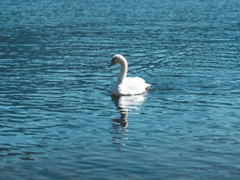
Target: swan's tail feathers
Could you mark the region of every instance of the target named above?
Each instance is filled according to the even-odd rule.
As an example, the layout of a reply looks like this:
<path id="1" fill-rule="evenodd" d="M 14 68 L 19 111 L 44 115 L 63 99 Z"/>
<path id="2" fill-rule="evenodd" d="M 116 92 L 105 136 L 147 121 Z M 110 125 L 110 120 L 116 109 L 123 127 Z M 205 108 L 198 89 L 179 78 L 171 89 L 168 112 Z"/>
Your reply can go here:
<path id="1" fill-rule="evenodd" d="M 147 88 L 146 86 L 145 90 L 149 90 L 151 85 L 152 84 L 147 84 Z"/>

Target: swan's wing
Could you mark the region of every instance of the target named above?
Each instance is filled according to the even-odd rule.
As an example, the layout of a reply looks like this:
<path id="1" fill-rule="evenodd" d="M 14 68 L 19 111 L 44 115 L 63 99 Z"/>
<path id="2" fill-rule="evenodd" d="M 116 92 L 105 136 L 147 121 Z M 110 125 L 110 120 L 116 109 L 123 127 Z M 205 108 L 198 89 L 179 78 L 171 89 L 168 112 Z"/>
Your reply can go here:
<path id="1" fill-rule="evenodd" d="M 125 80 L 124 84 L 126 84 L 124 85 L 130 89 L 137 89 L 139 88 L 145 84 L 145 82 L 142 78 L 138 77 L 127 77 Z"/>
<path id="2" fill-rule="evenodd" d="M 123 86 L 125 91 L 126 91 L 130 94 L 140 94 L 146 91 L 150 86 L 150 84 L 145 83 L 145 80 L 139 77 L 127 77 L 124 82 L 124 86 Z"/>

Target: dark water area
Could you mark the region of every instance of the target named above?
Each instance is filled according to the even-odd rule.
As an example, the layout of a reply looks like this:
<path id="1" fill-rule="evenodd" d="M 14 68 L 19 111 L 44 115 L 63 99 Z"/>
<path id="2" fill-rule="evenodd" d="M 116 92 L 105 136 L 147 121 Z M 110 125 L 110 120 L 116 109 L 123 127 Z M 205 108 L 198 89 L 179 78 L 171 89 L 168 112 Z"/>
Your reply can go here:
<path id="1" fill-rule="evenodd" d="M 190 0 L 182 1 L 178 0 L 118 1 L 68 0 L 53 1 L 0 0 L 0 7 L 0 176 L 0 180 L 29 179 L 178 179 L 240 179 L 240 173 L 240 15 L 240 1 L 216 0 Z M 140 76 L 152 85 L 148 94 L 135 96 L 111 97 L 110 91 L 117 77 L 120 66 L 108 67 L 112 56 L 117 53 L 125 56 L 129 65 L 128 76 Z"/>

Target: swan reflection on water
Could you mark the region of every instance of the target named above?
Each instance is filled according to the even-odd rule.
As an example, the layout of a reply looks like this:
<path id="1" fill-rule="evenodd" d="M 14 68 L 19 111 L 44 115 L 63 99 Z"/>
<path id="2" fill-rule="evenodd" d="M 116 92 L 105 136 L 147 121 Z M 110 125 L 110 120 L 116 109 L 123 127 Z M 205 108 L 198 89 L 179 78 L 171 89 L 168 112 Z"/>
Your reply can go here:
<path id="1" fill-rule="evenodd" d="M 120 118 L 112 119 L 113 123 L 112 121 L 113 132 L 110 133 L 114 135 L 115 136 L 112 136 L 114 145 L 115 144 L 124 145 L 124 144 L 115 142 L 118 139 L 127 140 L 126 134 L 128 125 L 128 114 L 130 113 L 134 114 L 138 114 L 138 112 L 141 108 L 140 107 L 142 103 L 143 103 L 145 99 L 144 95 L 126 96 L 116 96 L 112 95 L 112 100 L 114 101 L 115 105 L 120 113 Z"/>

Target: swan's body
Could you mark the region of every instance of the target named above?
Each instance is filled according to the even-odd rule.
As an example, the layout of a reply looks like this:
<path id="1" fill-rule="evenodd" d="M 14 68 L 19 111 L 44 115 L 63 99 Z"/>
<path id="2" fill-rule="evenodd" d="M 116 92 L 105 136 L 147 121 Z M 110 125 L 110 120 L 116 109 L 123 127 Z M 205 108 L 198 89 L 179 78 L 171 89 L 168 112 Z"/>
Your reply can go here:
<path id="1" fill-rule="evenodd" d="M 114 95 L 131 95 L 142 94 L 148 90 L 150 86 L 150 84 L 145 83 L 145 80 L 139 77 L 126 77 L 127 73 L 128 65 L 126 60 L 122 55 L 116 54 L 118 55 L 114 55 L 111 61 L 111 63 L 109 67 L 117 63 L 120 63 L 121 67 L 119 75 L 117 81 L 113 87 L 111 91 L 111 94 Z"/>

